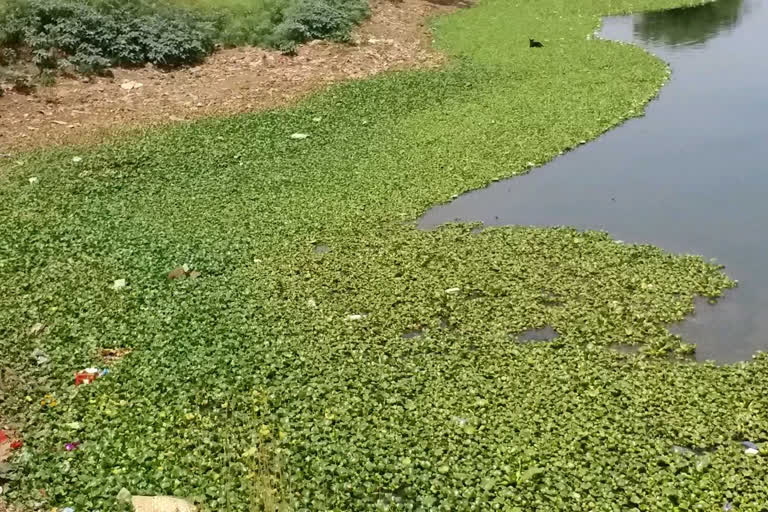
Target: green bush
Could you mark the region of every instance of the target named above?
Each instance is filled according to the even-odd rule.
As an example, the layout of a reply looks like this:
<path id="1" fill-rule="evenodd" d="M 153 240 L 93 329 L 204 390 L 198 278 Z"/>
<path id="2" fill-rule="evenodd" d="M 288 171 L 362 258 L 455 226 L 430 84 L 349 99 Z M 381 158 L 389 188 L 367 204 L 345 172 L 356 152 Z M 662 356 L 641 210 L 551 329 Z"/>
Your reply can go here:
<path id="1" fill-rule="evenodd" d="M 272 45 L 281 48 L 301 43 L 315 39 L 327 39 L 341 41 L 347 41 L 353 28 L 368 14 L 368 6 L 364 1 L 356 0 L 299 0 L 289 6 L 284 13 L 283 21 L 277 25 L 269 40 Z"/>
<path id="2" fill-rule="evenodd" d="M 115 65 L 140 65 L 146 63 L 169 67 L 198 62 L 211 52 L 214 46 L 214 32 L 212 26 L 188 10 L 168 7 L 149 9 L 142 3 L 126 5 L 108 2 L 83 3 L 76 0 L 11 0 L 0 13 L 0 47 L 27 47 L 32 53 L 33 62 L 40 68 L 53 68 L 63 65 L 71 65 L 80 71 L 91 72 Z"/>

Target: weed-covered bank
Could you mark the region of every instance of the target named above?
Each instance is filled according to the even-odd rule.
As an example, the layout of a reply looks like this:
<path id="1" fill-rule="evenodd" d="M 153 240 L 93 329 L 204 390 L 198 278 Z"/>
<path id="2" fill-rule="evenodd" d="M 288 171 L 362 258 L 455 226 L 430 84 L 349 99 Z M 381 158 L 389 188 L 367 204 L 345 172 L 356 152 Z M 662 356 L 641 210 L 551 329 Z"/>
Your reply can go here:
<path id="1" fill-rule="evenodd" d="M 651 247 L 618 245 L 606 235 L 562 229 L 504 228 L 473 233 L 467 225 L 420 233 L 409 223 L 430 205 L 500 177 L 522 172 L 640 112 L 665 78 L 665 65 L 637 48 L 588 39 L 602 14 L 667 6 L 665 1 L 483 1 L 474 8 L 436 21 L 437 42 L 456 59 L 444 72 L 402 73 L 337 87 L 295 109 L 184 125 L 107 146 L 25 156 L 0 171 L 0 312 L 3 416 L 17 424 L 25 443 L 6 469 L 8 499 L 110 511 L 117 491 L 197 497 L 208 510 L 259 510 L 264 500 L 289 502 L 294 510 L 714 510 L 731 503 L 736 510 L 761 510 L 767 501 L 765 455 L 746 455 L 739 441 L 766 441 L 767 360 L 721 367 L 660 357 L 640 358 L 608 350 L 613 343 L 638 342 L 654 353 L 687 351 L 663 326 L 690 311 L 693 294 L 715 296 L 732 283 L 717 269 L 695 257 L 669 255 Z M 104 346 L 134 349 L 93 385 L 73 387 L 73 371 L 104 364 L 97 357 Z M 516 334 L 549 325 L 561 335 L 552 342 L 517 343 Z M 528 49 L 529 36 L 544 42 L 543 49 Z"/>

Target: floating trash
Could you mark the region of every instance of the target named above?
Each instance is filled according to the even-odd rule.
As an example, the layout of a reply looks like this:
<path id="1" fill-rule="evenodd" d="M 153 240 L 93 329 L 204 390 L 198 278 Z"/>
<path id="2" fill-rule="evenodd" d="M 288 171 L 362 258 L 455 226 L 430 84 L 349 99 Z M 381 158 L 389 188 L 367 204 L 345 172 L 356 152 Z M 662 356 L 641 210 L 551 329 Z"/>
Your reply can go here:
<path id="1" fill-rule="evenodd" d="M 124 288 L 128 285 L 126 279 L 117 279 L 119 280 L 115 280 L 112 286 L 113 290 L 119 290 Z"/>
<path id="2" fill-rule="evenodd" d="M 29 180 L 28 180 L 31 185 L 35 185 L 35 184 L 39 183 L 39 178 L 37 177 L 30 177 Z"/>
<path id="3" fill-rule="evenodd" d="M 295 133 L 291 135 L 290 138 L 296 140 L 301 140 L 305 139 L 309 137 L 309 135 L 305 133 Z"/>
<path id="4" fill-rule="evenodd" d="M 196 512 L 197 508 L 187 501 L 179 498 L 168 496 L 133 496 L 131 500 L 135 512 Z"/>
<path id="5" fill-rule="evenodd" d="M 96 380 L 101 374 L 101 370 L 97 368 L 88 368 L 75 374 L 75 386 L 84 385 L 90 384 Z"/>
<path id="6" fill-rule="evenodd" d="M 100 352 L 101 357 L 105 363 L 109 363 L 116 362 L 120 360 L 133 350 L 130 348 L 103 348 Z M 101 371 L 104 372 L 104 370 Z"/>
<path id="7" fill-rule="evenodd" d="M 353 321 L 358 321 L 364 318 L 365 315 L 359 314 L 351 314 L 346 317 L 346 320 Z"/>
<path id="8" fill-rule="evenodd" d="M 759 447 L 754 443 L 749 441 L 744 441 L 740 444 L 746 448 L 749 449 L 753 449 L 759 451 Z"/>
<path id="9" fill-rule="evenodd" d="M 38 322 L 31 327 L 29 333 L 30 335 L 35 336 L 42 334 L 46 329 L 47 327 L 45 324 Z"/>
<path id="10" fill-rule="evenodd" d="M 32 359 L 34 359 L 38 365 L 44 365 L 49 363 L 50 359 L 48 355 L 42 350 L 36 347 L 31 354 Z"/>
<path id="11" fill-rule="evenodd" d="M 74 451 L 79 449 L 80 443 L 81 442 L 70 442 L 72 443 L 67 443 L 65 446 L 65 450 L 69 452 Z"/>
<path id="12" fill-rule="evenodd" d="M 413 339 L 422 336 L 423 332 L 420 330 L 413 330 L 409 331 L 406 331 L 406 332 L 402 334 L 402 338 L 405 339 Z"/>
<path id="13" fill-rule="evenodd" d="M 445 293 L 448 294 L 456 294 L 460 292 L 460 288 L 456 287 L 452 288 L 450 288 L 445 290 Z"/>

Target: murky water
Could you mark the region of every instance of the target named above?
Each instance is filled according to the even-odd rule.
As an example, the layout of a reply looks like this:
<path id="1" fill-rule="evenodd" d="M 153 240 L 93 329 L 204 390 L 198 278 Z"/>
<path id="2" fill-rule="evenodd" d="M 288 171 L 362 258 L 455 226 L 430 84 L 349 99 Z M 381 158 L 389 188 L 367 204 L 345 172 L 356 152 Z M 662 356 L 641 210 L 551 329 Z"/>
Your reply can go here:
<path id="1" fill-rule="evenodd" d="M 662 90 L 659 98 L 648 106 L 646 117 L 638 118 L 524 176 L 499 182 L 429 211 L 421 220 L 421 227 L 431 227 L 447 221 L 481 221 L 489 225 L 566 225 L 607 231 L 616 239 L 657 245 L 673 252 L 700 254 L 726 265 L 726 272 L 741 283 L 714 307 L 698 300 L 696 314 L 673 331 L 698 344 L 697 358 L 724 361 L 748 360 L 756 350 L 768 350 L 768 134 L 768 2 L 761 0 L 721 0 L 698 8 L 605 19 L 601 37 L 637 43 L 671 64 L 673 77 Z"/>

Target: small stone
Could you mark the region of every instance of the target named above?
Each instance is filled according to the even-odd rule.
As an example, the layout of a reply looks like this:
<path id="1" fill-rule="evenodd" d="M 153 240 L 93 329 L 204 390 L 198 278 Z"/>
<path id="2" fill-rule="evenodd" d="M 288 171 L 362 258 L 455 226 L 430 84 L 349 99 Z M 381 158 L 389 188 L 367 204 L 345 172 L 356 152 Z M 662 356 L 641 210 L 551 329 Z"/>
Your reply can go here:
<path id="1" fill-rule="evenodd" d="M 456 287 L 454 288 L 450 288 L 445 290 L 445 293 L 450 294 L 455 294 L 460 292 L 460 288 Z"/>
<path id="2" fill-rule="evenodd" d="M 29 183 L 32 185 L 39 183 L 39 178 L 37 177 L 30 177 L 29 179 Z"/>
<path id="3" fill-rule="evenodd" d="M 295 133 L 291 135 L 290 138 L 296 140 L 301 140 L 305 139 L 309 137 L 309 135 L 304 133 Z"/>
<path id="4" fill-rule="evenodd" d="M 113 290 L 119 290 L 125 288 L 127 285 L 127 281 L 124 279 L 117 279 L 119 280 L 115 280 L 112 286 Z"/>
<path id="5" fill-rule="evenodd" d="M 137 89 L 143 87 L 143 84 L 135 81 L 127 81 L 123 83 L 122 83 L 120 87 L 124 90 L 130 90 Z"/>

